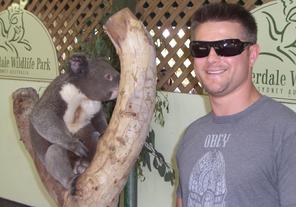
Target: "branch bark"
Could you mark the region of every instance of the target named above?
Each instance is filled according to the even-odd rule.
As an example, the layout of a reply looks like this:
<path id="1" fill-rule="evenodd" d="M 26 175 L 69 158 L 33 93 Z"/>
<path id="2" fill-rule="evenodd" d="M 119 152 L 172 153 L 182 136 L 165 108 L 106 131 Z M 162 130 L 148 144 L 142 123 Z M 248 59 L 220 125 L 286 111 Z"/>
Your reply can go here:
<path id="1" fill-rule="evenodd" d="M 38 171 L 43 182 L 50 193 L 59 206 L 68 207 L 115 207 L 118 202 L 119 195 L 125 185 L 129 173 L 135 163 L 144 143 L 149 130 L 149 125 L 153 115 L 155 102 L 156 84 L 156 78 L 155 51 L 153 42 L 143 25 L 128 9 L 123 9 L 110 17 L 104 26 L 104 28 L 114 45 L 119 56 L 121 67 L 121 75 L 120 80 L 119 93 L 114 111 L 111 120 L 107 129 L 97 146 L 97 150 L 94 158 L 90 165 L 87 169 L 79 178 L 76 185 L 76 195 L 72 196 L 48 175 L 43 167 L 34 156 L 30 144 L 30 138 L 28 122 L 28 118 L 31 109 L 37 99 L 31 89 L 21 89 L 13 94 L 14 104 L 14 111 L 20 134 L 27 148 L 35 162 Z M 24 97 L 27 97 L 27 101 L 24 101 Z M 27 93 L 31 95 L 24 95 Z"/>
<path id="2" fill-rule="evenodd" d="M 26 148 L 33 160 L 35 164 L 37 170 L 42 181 L 50 195 L 58 204 L 63 203 L 64 199 L 64 195 L 67 193 L 61 185 L 53 178 L 47 172 L 45 168 L 39 160 L 40 159 L 35 159 L 35 154 L 32 148 L 30 133 L 29 116 L 33 108 L 39 97 L 35 89 L 31 88 L 20 88 L 14 92 L 12 96 L 13 100 L 13 110 L 20 136 L 20 139 L 24 144 Z"/>

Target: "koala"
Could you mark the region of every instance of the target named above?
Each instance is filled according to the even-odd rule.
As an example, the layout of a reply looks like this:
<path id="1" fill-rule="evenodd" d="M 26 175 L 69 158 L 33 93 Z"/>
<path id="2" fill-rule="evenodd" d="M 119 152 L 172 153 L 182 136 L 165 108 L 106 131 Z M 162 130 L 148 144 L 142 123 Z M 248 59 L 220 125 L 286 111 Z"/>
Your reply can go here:
<path id="1" fill-rule="evenodd" d="M 30 115 L 30 130 L 33 149 L 37 157 L 45 167 L 49 174 L 67 189 L 73 188 L 73 183 L 76 179 L 85 169 L 93 157 L 99 137 L 104 132 L 107 127 L 107 122 L 104 111 L 102 109 L 102 102 L 114 99 L 118 96 L 119 77 L 119 73 L 102 58 L 98 58 L 89 60 L 82 54 L 75 54 L 69 59 L 67 72 L 59 76 L 49 84 L 44 93 L 34 107 Z"/>

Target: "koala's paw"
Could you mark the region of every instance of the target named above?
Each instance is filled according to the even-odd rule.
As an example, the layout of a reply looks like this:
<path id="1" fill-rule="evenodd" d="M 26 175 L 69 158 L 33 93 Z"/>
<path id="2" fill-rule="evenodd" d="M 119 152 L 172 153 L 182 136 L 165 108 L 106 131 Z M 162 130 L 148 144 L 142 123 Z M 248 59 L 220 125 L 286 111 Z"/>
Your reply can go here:
<path id="1" fill-rule="evenodd" d="M 71 195 L 75 195 L 76 193 L 76 184 L 79 177 L 86 169 L 89 165 L 89 162 L 87 160 L 83 159 L 80 159 L 74 163 L 73 170 L 74 175 L 70 182 L 70 193 Z"/>
<path id="2" fill-rule="evenodd" d="M 97 140 L 103 135 L 97 131 L 95 131 L 91 134 L 91 138 L 94 140 Z"/>
<path id="3" fill-rule="evenodd" d="M 69 149 L 71 151 L 75 154 L 80 157 L 88 157 L 88 151 L 87 147 L 80 141 L 78 140 L 70 144 Z"/>
<path id="4" fill-rule="evenodd" d="M 79 160 L 75 162 L 73 169 L 74 174 L 79 175 L 83 173 L 89 165 L 89 162 L 87 160 L 83 159 L 79 159 Z"/>

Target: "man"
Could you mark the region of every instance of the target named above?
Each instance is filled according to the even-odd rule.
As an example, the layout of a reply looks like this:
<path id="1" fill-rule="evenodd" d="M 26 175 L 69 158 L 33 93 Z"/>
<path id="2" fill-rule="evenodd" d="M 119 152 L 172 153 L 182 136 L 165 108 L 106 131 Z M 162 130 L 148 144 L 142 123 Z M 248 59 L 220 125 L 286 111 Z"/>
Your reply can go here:
<path id="1" fill-rule="evenodd" d="M 192 18 L 192 40 L 190 44 L 190 50 L 194 60 L 194 66 L 196 75 L 209 96 L 212 112 L 192 123 L 187 129 L 177 149 L 177 160 L 179 171 L 179 185 L 177 191 L 177 207 L 296 207 L 296 116 L 294 112 L 283 105 L 259 93 L 252 83 L 252 68 L 259 54 L 259 47 L 257 43 L 257 25 L 251 14 L 242 7 L 238 5 L 222 3 L 213 3 L 200 8 Z"/>

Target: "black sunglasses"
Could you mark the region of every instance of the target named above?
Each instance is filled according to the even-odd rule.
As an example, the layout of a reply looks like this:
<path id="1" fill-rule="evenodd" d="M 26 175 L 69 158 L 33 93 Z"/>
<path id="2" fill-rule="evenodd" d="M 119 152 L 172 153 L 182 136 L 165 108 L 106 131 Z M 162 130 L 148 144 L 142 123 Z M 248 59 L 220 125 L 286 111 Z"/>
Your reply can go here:
<path id="1" fill-rule="evenodd" d="M 225 40 L 213 41 L 191 41 L 190 44 L 190 51 L 192 56 L 198 58 L 202 58 L 208 56 L 212 47 L 216 51 L 217 55 L 226 57 L 235 56 L 241 54 L 247 46 L 252 45 L 255 43 L 247 42 L 242 42 L 241 40 L 237 39 L 223 39 Z"/>

